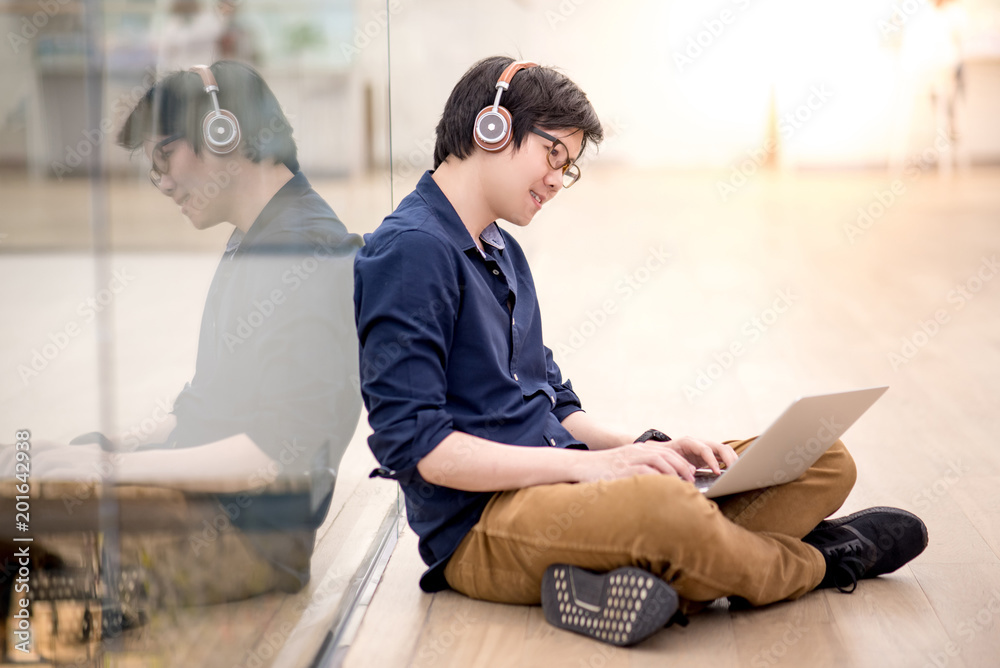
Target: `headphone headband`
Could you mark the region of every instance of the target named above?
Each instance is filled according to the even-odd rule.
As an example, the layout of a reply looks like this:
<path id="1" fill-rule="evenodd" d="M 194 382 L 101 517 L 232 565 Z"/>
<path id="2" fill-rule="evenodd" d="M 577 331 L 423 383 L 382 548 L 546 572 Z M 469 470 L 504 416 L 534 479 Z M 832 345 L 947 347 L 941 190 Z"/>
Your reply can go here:
<path id="1" fill-rule="evenodd" d="M 191 67 L 189 71 L 193 72 L 198 74 L 202 80 L 204 88 L 207 93 L 220 91 L 213 73 L 212 73 L 208 65 L 196 65 Z"/>
<path id="2" fill-rule="evenodd" d="M 509 111 L 500 105 L 502 95 L 509 87 L 512 79 L 520 70 L 537 67 L 537 63 L 530 61 L 514 61 L 504 69 L 496 84 L 496 94 L 493 104 L 480 111 L 476 118 L 473 139 L 476 145 L 488 152 L 495 152 L 503 150 L 510 143 L 512 136 L 512 120 Z"/>
<path id="3" fill-rule="evenodd" d="M 511 81 L 515 74 L 522 70 L 537 67 L 537 63 L 530 61 L 514 61 L 506 68 L 505 68 L 497 82 L 497 88 L 503 87 L 504 89 L 508 88 Z"/>

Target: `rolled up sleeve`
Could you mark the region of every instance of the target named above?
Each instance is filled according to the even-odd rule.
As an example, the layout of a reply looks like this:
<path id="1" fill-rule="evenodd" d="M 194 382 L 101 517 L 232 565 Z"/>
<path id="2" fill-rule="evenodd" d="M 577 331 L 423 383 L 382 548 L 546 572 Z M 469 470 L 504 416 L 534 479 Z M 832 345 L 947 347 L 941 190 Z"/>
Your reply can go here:
<path id="1" fill-rule="evenodd" d="M 574 391 L 569 379 L 563 380 L 561 370 L 555 362 L 551 350 L 545 346 L 546 372 L 548 381 L 554 392 L 555 400 L 553 404 L 552 411 L 560 423 L 571 413 L 582 410 L 581 401 Z"/>
<path id="2" fill-rule="evenodd" d="M 360 370 L 362 391 L 373 432 L 369 439 L 370 448 L 382 466 L 392 470 L 392 477 L 405 483 L 413 477 L 417 463 L 454 430 L 453 418 L 445 408 L 447 397 L 447 368 L 460 298 L 456 266 L 439 240 L 418 230 L 409 230 L 397 235 L 378 246 L 366 246 L 355 259 L 355 309 L 360 347 Z"/>

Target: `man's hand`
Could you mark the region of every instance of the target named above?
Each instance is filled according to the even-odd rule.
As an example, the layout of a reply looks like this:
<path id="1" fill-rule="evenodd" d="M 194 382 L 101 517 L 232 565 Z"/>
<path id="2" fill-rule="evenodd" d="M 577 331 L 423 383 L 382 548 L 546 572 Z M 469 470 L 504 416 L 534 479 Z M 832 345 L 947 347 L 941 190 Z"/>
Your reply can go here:
<path id="1" fill-rule="evenodd" d="M 577 482 L 588 482 L 600 480 L 610 480 L 640 475 L 650 475 L 654 474 L 673 475 L 693 482 L 695 467 L 673 448 L 669 447 L 672 443 L 647 442 L 626 444 L 615 448 L 595 451 L 573 451 L 580 454 L 573 471 L 573 479 Z"/>
<path id="2" fill-rule="evenodd" d="M 689 463 L 698 466 L 707 466 L 717 475 L 721 473 L 720 464 L 727 467 L 733 464 L 739 458 L 733 449 L 728 445 L 705 439 L 700 439 L 689 436 L 684 436 L 664 443 L 657 443 L 662 447 L 667 447 L 679 454 Z"/>
<path id="3" fill-rule="evenodd" d="M 706 466 L 719 475 L 722 466 L 728 466 L 736 461 L 737 455 L 730 446 L 709 440 L 686 436 L 666 442 L 629 443 L 615 448 L 593 452 L 582 453 L 583 457 L 576 463 L 574 479 L 579 482 L 624 478 L 636 475 L 674 475 L 693 483 L 696 466 Z"/>

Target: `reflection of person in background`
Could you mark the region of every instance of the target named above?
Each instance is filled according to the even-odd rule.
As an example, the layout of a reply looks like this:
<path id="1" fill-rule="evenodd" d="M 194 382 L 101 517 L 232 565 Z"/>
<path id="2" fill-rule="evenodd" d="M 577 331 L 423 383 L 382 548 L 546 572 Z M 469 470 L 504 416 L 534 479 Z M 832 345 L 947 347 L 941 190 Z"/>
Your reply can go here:
<path id="1" fill-rule="evenodd" d="M 159 38 L 158 59 L 158 72 L 168 72 L 185 69 L 193 63 L 212 62 L 219 59 L 234 60 L 253 65 L 259 64 L 258 42 L 255 33 L 247 22 L 240 17 L 238 3 L 234 0 L 219 0 L 212 8 L 204 7 L 196 0 L 174 0 Z"/>
<path id="2" fill-rule="evenodd" d="M 671 620 L 680 606 L 688 612 L 717 597 L 738 596 L 757 606 L 800 596 L 818 587 L 853 588 L 859 579 L 894 571 L 923 550 L 928 536 L 920 519 L 899 509 L 875 508 L 829 523 L 821 522 L 843 503 L 855 480 L 854 462 L 839 440 L 797 481 L 709 501 L 692 484 L 696 464 L 720 472 L 750 441 L 730 445 L 687 436 L 672 439 L 653 429 L 639 435 L 612 428 L 587 413 L 543 342 L 540 311 L 528 263 L 516 240 L 496 224 L 498 218 L 523 227 L 563 188 L 574 184 L 581 174 L 576 162 L 587 144 L 602 140 L 602 127 L 584 92 L 558 71 L 497 57 L 476 63 L 453 88 L 437 128 L 434 167 L 367 240 L 355 261 L 355 304 L 361 349 L 362 390 L 374 432 L 368 443 L 382 466 L 375 474 L 398 480 L 406 497 L 408 522 L 420 538 L 419 552 L 429 567 L 419 582 L 427 592 L 451 588 L 475 598 L 510 603 L 543 605 L 547 619 L 558 626 L 620 645 L 637 643 Z M 508 125 L 485 108 L 497 102 L 514 118 Z M 576 270 L 571 257 L 564 260 L 566 282 Z"/>
<path id="3" fill-rule="evenodd" d="M 967 144 L 963 143 L 960 130 L 963 89 L 962 69 L 963 53 L 963 36 L 968 19 L 963 6 L 956 0 L 935 0 L 932 4 L 920 8 L 903 23 L 899 57 L 901 70 L 900 115 L 894 122 L 890 151 L 890 167 L 897 172 L 902 169 L 908 153 L 922 153 L 924 149 L 934 148 L 939 172 L 947 175 L 955 165 L 968 166 Z M 925 116 L 928 110 L 931 114 L 932 124 L 926 125 L 914 122 Z M 932 126 L 934 135 L 923 131 Z"/>
<path id="4" fill-rule="evenodd" d="M 193 63 L 209 63 L 219 59 L 218 41 L 224 30 L 226 13 L 218 8 L 212 9 L 203 7 L 199 0 L 172 0 L 170 11 L 159 37 L 158 60 L 157 68 L 159 72 L 168 72 L 185 69 Z"/>
<path id="5" fill-rule="evenodd" d="M 220 495 L 220 508 L 239 508 L 232 525 L 253 531 L 228 533 L 203 545 L 187 536 L 177 539 L 177 551 L 151 550 L 152 568 L 182 574 L 188 591 L 175 595 L 183 600 L 226 600 L 274 589 L 296 591 L 307 582 L 315 532 L 328 511 L 337 465 L 356 427 L 361 401 L 356 388 L 357 350 L 351 301 L 353 256 L 361 240 L 348 232 L 300 171 L 291 128 L 271 90 L 253 69 L 238 63 L 218 62 L 209 69 L 172 73 L 151 87 L 126 120 L 118 141 L 127 149 L 142 149 L 152 161 L 151 180 L 199 230 L 225 223 L 235 227 L 208 293 L 201 328 L 194 376 L 177 397 L 172 415 L 148 443 L 124 453 L 118 442 L 95 433 L 74 440 L 81 445 L 37 447 L 32 452 L 32 479 L 89 479 L 111 449 L 118 483 L 146 483 Z M 239 122 L 239 136 L 228 118 L 216 118 L 206 83 L 218 83 L 218 104 Z M 257 492 L 277 479 L 283 493 Z M 0 453 L 0 471 L 14 468 Z M 203 119 L 211 119 L 203 135 Z"/>
<path id="6" fill-rule="evenodd" d="M 260 61 L 258 42 L 254 31 L 251 27 L 240 15 L 240 8 L 235 0 L 219 0 L 218 9 L 224 20 L 224 28 L 218 39 L 218 52 L 221 59 L 238 61 L 257 66 Z"/>

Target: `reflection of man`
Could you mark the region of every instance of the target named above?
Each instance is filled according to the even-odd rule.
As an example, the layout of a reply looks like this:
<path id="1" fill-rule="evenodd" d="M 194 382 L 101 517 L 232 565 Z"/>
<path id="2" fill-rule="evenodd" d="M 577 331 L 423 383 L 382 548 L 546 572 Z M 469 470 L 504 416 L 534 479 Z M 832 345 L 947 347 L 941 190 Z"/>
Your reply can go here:
<path id="1" fill-rule="evenodd" d="M 855 480 L 854 462 L 839 441 L 795 482 L 709 501 L 692 484 L 696 463 L 720 472 L 748 442 L 730 445 L 685 436 L 674 440 L 653 429 L 639 436 L 610 428 L 587 413 L 543 342 L 541 318 L 530 269 L 517 241 L 496 224 L 497 218 L 524 227 L 555 195 L 581 177 L 576 161 L 588 143 L 602 140 L 602 127 L 583 91 L 556 70 L 492 57 L 473 66 L 453 89 L 437 129 L 434 167 L 371 236 L 356 258 L 355 302 L 361 349 L 362 390 L 374 432 L 368 443 L 382 465 L 377 474 L 398 480 L 406 496 L 408 521 L 420 538 L 420 553 L 429 567 L 420 584 L 428 592 L 450 587 L 472 597 L 508 603 L 543 604 L 547 619 L 558 626 L 622 646 L 638 642 L 671 620 L 680 605 L 685 612 L 721 596 L 736 596 L 758 605 L 798 597 L 819 586 L 852 588 L 859 579 L 893 571 L 924 549 L 927 532 L 918 518 L 896 509 L 874 509 L 821 525 L 845 500 Z"/>
<path id="2" fill-rule="evenodd" d="M 32 452 L 33 479 L 90 479 L 111 448 L 116 482 L 157 484 L 190 491 L 220 493 L 220 503 L 206 526 L 247 528 L 219 538 L 205 531 L 182 540 L 184 551 L 168 567 L 180 571 L 200 600 L 218 600 L 272 589 L 297 590 L 307 581 L 315 530 L 324 519 L 332 494 L 335 470 L 356 426 L 361 404 L 356 387 L 357 350 L 351 302 L 352 260 L 361 238 L 351 235 L 299 170 L 291 128 L 269 86 L 247 65 L 221 61 L 210 68 L 170 74 L 150 88 L 128 118 L 118 140 L 126 148 L 143 150 L 152 162 L 152 183 L 175 202 L 197 230 L 227 222 L 235 227 L 210 288 L 204 310 L 194 377 L 181 391 L 163 428 L 144 444 L 125 452 L 117 441 L 93 433 L 74 440 L 81 445 L 37 448 Z M 221 554 L 219 566 L 231 566 L 230 581 L 220 581 L 212 556 Z M 243 559 L 252 573 L 239 571 Z"/>

